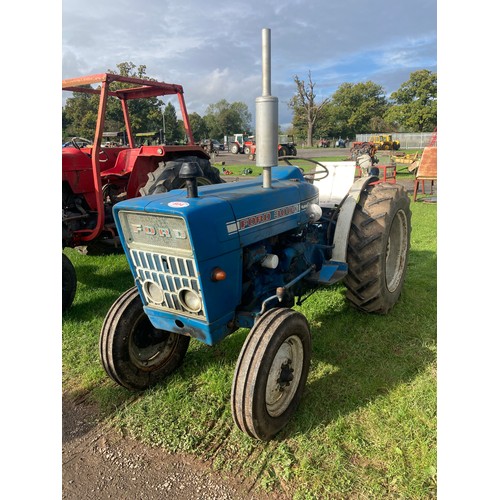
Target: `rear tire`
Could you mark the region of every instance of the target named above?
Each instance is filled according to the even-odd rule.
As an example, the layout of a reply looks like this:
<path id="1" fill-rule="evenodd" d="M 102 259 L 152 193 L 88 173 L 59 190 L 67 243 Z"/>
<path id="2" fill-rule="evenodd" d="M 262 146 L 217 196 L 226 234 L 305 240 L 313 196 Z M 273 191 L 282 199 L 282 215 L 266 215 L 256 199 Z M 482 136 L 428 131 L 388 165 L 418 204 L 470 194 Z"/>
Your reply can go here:
<path id="1" fill-rule="evenodd" d="M 406 275 L 410 245 L 411 222 L 410 201 L 403 185 L 382 183 L 370 186 L 362 193 L 354 213 L 349 236 L 347 256 L 348 274 L 344 281 L 347 290 L 346 297 L 355 307 L 365 312 L 385 314 L 394 306 L 400 296 Z"/>
<path id="2" fill-rule="evenodd" d="M 152 325 L 144 311 L 142 302 L 137 288 L 133 287 L 121 295 L 110 308 L 105 318 L 100 335 L 100 357 L 102 365 L 110 378 L 120 385 L 132 390 L 143 390 L 161 381 L 181 364 L 189 345 L 190 337 L 157 329 Z"/>
<path id="3" fill-rule="evenodd" d="M 62 312 L 65 312 L 72 305 L 76 293 L 77 285 L 77 278 L 76 271 L 72 263 L 68 257 L 63 253 L 62 256 Z"/>
<path id="4" fill-rule="evenodd" d="M 287 146 L 281 146 L 278 152 L 278 156 L 282 157 L 283 156 L 289 156 L 289 151 Z"/>
<path id="5" fill-rule="evenodd" d="M 311 338 L 309 326 L 305 317 L 296 311 L 285 308 L 276 308 L 268 311 L 257 321 L 251 330 L 242 348 L 237 362 L 232 386 L 231 401 L 233 418 L 239 429 L 254 438 L 266 441 L 272 438 L 289 422 L 298 406 L 305 386 L 311 360 Z"/>
<path id="6" fill-rule="evenodd" d="M 148 174 L 148 180 L 144 186 L 139 191 L 142 196 L 154 194 L 164 193 L 173 189 L 184 188 L 186 184 L 185 179 L 179 179 L 179 172 L 183 163 L 188 162 L 198 163 L 203 172 L 203 176 L 197 179 L 198 185 L 216 184 L 226 182 L 221 179 L 219 170 L 211 165 L 209 160 L 200 158 L 195 156 L 188 156 L 160 163 L 156 170 Z"/>

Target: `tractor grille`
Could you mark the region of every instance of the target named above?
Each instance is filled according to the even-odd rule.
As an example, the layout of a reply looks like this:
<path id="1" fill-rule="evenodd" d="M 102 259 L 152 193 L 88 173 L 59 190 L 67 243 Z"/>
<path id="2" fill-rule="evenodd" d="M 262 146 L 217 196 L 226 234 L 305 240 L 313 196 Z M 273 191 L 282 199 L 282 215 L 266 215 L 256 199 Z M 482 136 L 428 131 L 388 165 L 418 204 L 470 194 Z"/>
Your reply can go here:
<path id="1" fill-rule="evenodd" d="M 176 312 L 179 312 L 185 315 L 201 318 L 205 318 L 205 314 L 203 306 L 201 310 L 195 313 L 184 307 L 179 299 L 179 291 L 188 289 L 196 293 L 201 297 L 201 293 L 194 259 L 163 254 L 150 251 L 138 250 L 133 249 L 131 252 L 131 257 L 135 267 L 139 281 L 151 306 Z M 159 286 L 163 293 L 160 302 L 160 296 L 153 301 L 146 290 L 150 281 Z"/>
<path id="2" fill-rule="evenodd" d="M 187 316 L 205 319 L 206 315 L 202 299 L 198 270 L 194 259 L 188 231 L 184 219 L 180 217 L 135 212 L 121 211 L 119 217 L 125 238 L 125 243 L 129 249 L 132 262 L 135 269 L 138 281 L 137 285 L 141 287 L 149 306 L 162 310 L 166 310 Z M 193 308 L 192 304 L 193 292 L 199 299 L 199 307 Z"/>

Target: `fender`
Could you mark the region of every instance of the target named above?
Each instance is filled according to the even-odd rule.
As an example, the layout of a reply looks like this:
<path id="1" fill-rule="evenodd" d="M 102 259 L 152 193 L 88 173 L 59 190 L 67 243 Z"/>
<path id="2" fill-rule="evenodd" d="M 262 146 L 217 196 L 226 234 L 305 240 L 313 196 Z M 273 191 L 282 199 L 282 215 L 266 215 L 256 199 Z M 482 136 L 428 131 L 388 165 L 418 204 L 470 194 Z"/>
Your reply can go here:
<path id="1" fill-rule="evenodd" d="M 362 192 L 371 182 L 378 181 L 378 177 L 373 176 L 363 177 L 354 182 L 346 197 L 341 204 L 334 237 L 334 246 L 331 260 L 338 262 L 346 262 L 347 248 L 350 229 L 355 208 L 360 198 Z"/>

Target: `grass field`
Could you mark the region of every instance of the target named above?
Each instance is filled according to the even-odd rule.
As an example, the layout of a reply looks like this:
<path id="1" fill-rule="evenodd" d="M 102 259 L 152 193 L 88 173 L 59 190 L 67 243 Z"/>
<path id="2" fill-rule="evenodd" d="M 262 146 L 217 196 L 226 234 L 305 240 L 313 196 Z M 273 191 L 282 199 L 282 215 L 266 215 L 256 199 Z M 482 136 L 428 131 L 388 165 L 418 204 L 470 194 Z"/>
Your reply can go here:
<path id="1" fill-rule="evenodd" d="M 74 305 L 63 317 L 63 390 L 73 398 L 84 393 L 98 404 L 103 418 L 141 441 L 175 451 L 191 453 L 208 461 L 217 469 L 229 475 L 245 475 L 264 489 L 280 492 L 287 498 L 306 499 L 343 498 L 392 498 L 419 499 L 436 497 L 437 458 L 436 431 L 437 204 L 411 203 L 413 213 L 410 258 L 407 278 L 400 301 L 387 316 L 366 315 L 355 310 L 345 301 L 343 285 L 320 290 L 298 309 L 310 322 L 313 340 L 312 366 L 302 401 L 293 419 L 274 441 L 267 443 L 255 442 L 236 428 L 231 418 L 230 397 L 233 370 L 247 331 L 242 329 L 212 348 L 193 340 L 182 367 L 165 382 L 142 393 L 132 393 L 114 384 L 105 374 L 99 362 L 99 334 L 106 312 L 117 297 L 134 284 L 124 256 L 84 256 L 73 250 L 65 250 L 75 264 L 79 283 Z"/>

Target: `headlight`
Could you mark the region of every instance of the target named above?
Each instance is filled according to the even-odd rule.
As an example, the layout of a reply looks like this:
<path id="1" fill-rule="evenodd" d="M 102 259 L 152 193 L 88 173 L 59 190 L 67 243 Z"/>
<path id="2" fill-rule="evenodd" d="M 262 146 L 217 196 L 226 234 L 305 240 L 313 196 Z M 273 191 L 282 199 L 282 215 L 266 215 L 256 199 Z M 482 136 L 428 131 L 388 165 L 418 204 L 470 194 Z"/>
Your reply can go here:
<path id="1" fill-rule="evenodd" d="M 202 308 L 202 304 L 201 297 L 191 289 L 184 288 L 180 290 L 178 296 L 181 303 L 184 308 L 191 312 L 195 313 L 199 312 Z"/>
<path id="2" fill-rule="evenodd" d="M 143 283 L 143 290 L 148 299 L 152 302 L 156 304 L 161 304 L 164 299 L 164 295 L 163 291 L 159 285 L 152 281 L 148 280 Z"/>

